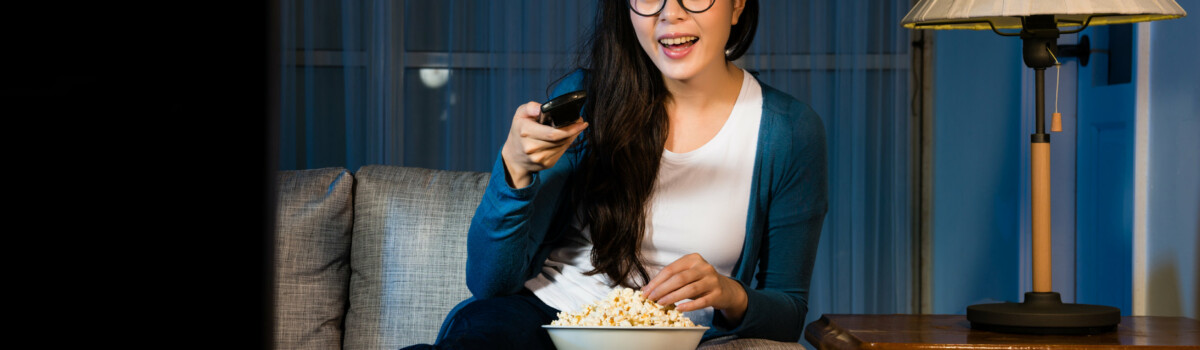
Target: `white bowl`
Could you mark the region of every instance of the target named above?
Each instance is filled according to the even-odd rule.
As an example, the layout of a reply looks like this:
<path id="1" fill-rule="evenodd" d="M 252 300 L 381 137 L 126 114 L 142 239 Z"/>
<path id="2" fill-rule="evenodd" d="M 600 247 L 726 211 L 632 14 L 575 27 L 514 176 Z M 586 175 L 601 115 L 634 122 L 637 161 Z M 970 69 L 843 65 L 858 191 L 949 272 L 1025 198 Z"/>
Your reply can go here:
<path id="1" fill-rule="evenodd" d="M 704 333 L 709 327 L 635 327 L 597 326 L 559 326 L 543 325 L 557 349 L 562 350 L 635 349 L 672 350 L 693 350 L 697 348 Z"/>

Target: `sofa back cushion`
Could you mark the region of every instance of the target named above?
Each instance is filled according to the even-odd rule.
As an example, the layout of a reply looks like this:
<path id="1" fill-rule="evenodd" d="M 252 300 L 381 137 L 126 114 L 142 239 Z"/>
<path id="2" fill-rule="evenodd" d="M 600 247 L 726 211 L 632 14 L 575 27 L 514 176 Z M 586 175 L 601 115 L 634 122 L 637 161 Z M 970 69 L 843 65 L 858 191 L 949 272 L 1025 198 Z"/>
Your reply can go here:
<path id="1" fill-rule="evenodd" d="M 369 165 L 356 172 L 355 213 L 351 259 L 350 306 L 347 316 L 344 349 L 395 349 L 418 343 L 432 343 L 445 316 L 456 304 L 470 296 L 465 283 L 466 237 L 470 222 L 488 181 L 489 173 L 436 170 L 390 166 Z"/>
<path id="2" fill-rule="evenodd" d="M 347 309 L 350 262 L 349 257 L 353 217 L 352 194 L 354 179 L 344 167 L 306 170 L 282 171 L 277 174 L 277 202 L 274 262 L 274 324 L 273 341 L 276 349 L 338 349 L 342 342 L 344 317 Z"/>

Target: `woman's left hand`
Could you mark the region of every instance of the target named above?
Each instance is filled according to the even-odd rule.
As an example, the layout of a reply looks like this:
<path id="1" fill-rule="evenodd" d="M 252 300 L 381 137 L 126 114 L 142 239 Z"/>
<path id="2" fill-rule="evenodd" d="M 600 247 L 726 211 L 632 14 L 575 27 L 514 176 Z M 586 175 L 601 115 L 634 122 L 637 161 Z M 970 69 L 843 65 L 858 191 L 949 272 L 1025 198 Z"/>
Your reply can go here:
<path id="1" fill-rule="evenodd" d="M 642 288 L 643 296 L 660 304 L 667 305 L 686 299 L 693 299 L 675 306 L 678 311 L 683 312 L 696 310 L 711 306 L 724 314 L 725 318 L 734 323 L 739 323 L 747 307 L 747 295 L 741 284 L 730 278 L 722 275 L 698 253 L 692 253 L 680 258 L 664 268 Z"/>

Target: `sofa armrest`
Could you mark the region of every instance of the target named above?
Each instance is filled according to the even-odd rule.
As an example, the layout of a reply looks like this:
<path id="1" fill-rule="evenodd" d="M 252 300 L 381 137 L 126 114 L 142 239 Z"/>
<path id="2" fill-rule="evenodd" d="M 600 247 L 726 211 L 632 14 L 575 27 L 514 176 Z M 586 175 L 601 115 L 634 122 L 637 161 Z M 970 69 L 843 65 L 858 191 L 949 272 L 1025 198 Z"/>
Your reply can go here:
<path id="1" fill-rule="evenodd" d="M 350 247 L 353 215 L 352 208 L 353 177 L 345 168 L 324 168 L 320 169 L 282 171 L 277 174 L 277 208 L 276 215 L 273 270 L 274 316 L 273 343 L 277 349 L 340 349 L 344 330 L 343 325 L 348 299 L 348 289 L 350 277 Z"/>

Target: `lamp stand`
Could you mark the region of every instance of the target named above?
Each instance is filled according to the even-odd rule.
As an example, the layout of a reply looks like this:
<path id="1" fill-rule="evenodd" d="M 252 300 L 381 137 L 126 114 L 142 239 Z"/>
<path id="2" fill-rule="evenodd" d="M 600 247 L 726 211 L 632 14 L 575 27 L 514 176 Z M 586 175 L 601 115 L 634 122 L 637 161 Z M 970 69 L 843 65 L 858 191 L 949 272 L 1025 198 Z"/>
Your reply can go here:
<path id="1" fill-rule="evenodd" d="M 1021 33 L 1024 63 L 1035 71 L 1036 98 L 1035 133 L 1031 135 L 1031 186 L 1033 291 L 1025 293 L 1024 303 L 999 303 L 970 305 L 967 309 L 967 318 L 972 328 L 1007 333 L 1058 334 L 1095 334 L 1114 331 L 1120 320 L 1120 309 L 1110 306 L 1062 303 L 1060 294 L 1053 291 L 1051 281 L 1051 258 L 1050 135 L 1045 133 L 1044 78 L 1046 68 L 1054 65 L 1055 61 L 1051 53 L 1057 54 L 1058 49 L 1056 41 L 1060 33 L 1053 15 L 1036 15 L 1025 17 Z"/>

